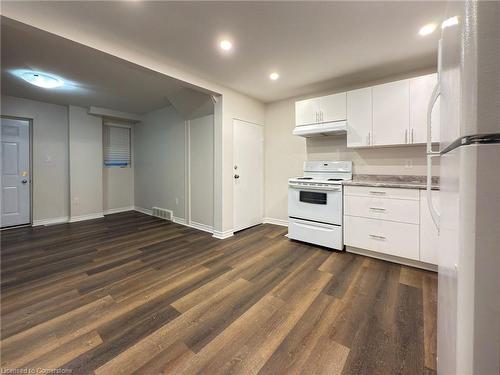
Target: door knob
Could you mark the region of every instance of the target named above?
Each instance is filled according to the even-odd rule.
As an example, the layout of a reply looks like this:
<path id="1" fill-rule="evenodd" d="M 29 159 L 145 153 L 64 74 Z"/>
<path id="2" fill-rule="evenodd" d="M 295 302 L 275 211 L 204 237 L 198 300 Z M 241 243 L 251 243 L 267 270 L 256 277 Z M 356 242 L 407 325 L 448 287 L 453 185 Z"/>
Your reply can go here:
<path id="1" fill-rule="evenodd" d="M 237 178 L 241 177 L 237 174 L 235 174 L 234 177 L 235 179 L 239 179 Z"/>
<path id="2" fill-rule="evenodd" d="M 21 182 L 24 184 L 26 184 L 28 182 L 27 179 L 23 179 Z"/>

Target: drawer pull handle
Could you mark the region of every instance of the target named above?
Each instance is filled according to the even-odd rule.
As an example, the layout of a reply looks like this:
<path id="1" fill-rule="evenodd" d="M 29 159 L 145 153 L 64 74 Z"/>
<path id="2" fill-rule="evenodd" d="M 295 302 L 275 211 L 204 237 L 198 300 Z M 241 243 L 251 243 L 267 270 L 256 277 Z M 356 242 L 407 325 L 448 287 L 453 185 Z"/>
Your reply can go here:
<path id="1" fill-rule="evenodd" d="M 370 194 L 380 195 L 384 195 L 387 193 L 383 191 L 369 191 Z"/>
<path id="2" fill-rule="evenodd" d="M 386 237 L 378 235 L 370 234 L 369 235 L 369 236 L 376 239 L 385 240 L 386 238 Z"/>
<path id="3" fill-rule="evenodd" d="M 370 210 L 379 211 L 386 211 L 386 210 L 385 208 L 375 207 L 370 207 Z"/>

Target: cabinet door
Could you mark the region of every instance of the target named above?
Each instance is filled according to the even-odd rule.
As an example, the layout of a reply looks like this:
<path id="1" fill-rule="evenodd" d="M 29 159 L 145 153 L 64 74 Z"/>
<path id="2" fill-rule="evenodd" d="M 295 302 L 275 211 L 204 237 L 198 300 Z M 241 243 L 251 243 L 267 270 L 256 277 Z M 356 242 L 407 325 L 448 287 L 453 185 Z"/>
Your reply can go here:
<path id="1" fill-rule="evenodd" d="M 346 92 L 325 96 L 319 98 L 320 111 L 320 122 L 324 123 L 337 121 L 341 121 L 346 120 Z"/>
<path id="2" fill-rule="evenodd" d="M 438 231 L 432 219 L 427 202 L 427 192 L 421 189 L 420 194 L 420 261 L 438 265 L 438 243 L 439 245 Z M 439 211 L 439 191 L 432 191 L 432 197 L 433 203 Z"/>
<path id="3" fill-rule="evenodd" d="M 296 126 L 306 125 L 313 124 L 319 122 L 319 98 L 314 98 L 295 102 L 295 106 Z"/>
<path id="4" fill-rule="evenodd" d="M 406 144 L 408 139 L 409 123 L 409 80 L 403 80 L 380 85 L 374 86 L 372 90 L 373 99 L 373 145 L 376 146 Z"/>
<path id="5" fill-rule="evenodd" d="M 347 147 L 365 147 L 371 145 L 372 127 L 372 88 L 370 87 L 347 92 Z"/>
<path id="6" fill-rule="evenodd" d="M 414 144 L 422 143 L 426 143 L 427 139 L 427 114 L 428 106 L 432 92 L 437 82 L 437 73 L 423 76 L 410 79 L 410 142 Z M 433 142 L 439 142 L 439 98 L 433 109 L 431 125 L 432 129 L 431 133 Z"/>

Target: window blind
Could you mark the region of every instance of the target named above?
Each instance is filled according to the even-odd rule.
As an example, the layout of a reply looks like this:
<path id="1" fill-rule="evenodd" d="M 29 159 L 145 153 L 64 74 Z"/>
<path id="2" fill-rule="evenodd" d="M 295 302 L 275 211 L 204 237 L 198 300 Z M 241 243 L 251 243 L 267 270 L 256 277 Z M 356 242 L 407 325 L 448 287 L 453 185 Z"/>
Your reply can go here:
<path id="1" fill-rule="evenodd" d="M 104 125 L 103 142 L 104 165 L 110 167 L 116 166 L 121 167 L 125 167 L 130 165 L 131 159 L 130 134 L 130 128 L 120 126 Z"/>

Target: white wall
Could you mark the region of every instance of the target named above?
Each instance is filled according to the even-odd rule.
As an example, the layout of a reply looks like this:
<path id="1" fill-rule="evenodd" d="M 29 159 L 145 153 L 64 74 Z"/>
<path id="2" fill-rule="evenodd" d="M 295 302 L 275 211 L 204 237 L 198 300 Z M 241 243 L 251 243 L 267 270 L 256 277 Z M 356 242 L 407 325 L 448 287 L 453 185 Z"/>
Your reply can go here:
<path id="1" fill-rule="evenodd" d="M 426 174 L 425 146 L 397 147 L 369 149 L 346 149 L 346 135 L 312 138 L 305 138 L 292 135 L 295 122 L 295 111 L 294 104 L 297 97 L 269 104 L 266 108 L 265 145 L 265 217 L 287 220 L 287 182 L 288 178 L 302 175 L 303 161 L 308 160 L 353 160 L 353 174 L 422 175 Z M 405 168 L 407 161 L 411 162 L 412 168 Z M 434 170 L 434 174 L 438 174 L 437 166 Z"/>
<path id="2" fill-rule="evenodd" d="M 113 211 L 117 211 L 133 209 L 134 203 L 134 173 L 133 166 L 127 167 L 103 167 L 103 207 L 104 213 L 112 213 Z"/>
<path id="3" fill-rule="evenodd" d="M 135 151 L 133 147 L 134 141 L 134 126 L 130 124 L 131 148 L 132 161 L 130 166 L 124 167 L 105 167 L 103 163 L 103 207 L 104 213 L 108 213 L 133 209 L 134 203 L 134 164 L 133 160 Z"/>
<path id="4" fill-rule="evenodd" d="M 33 169 L 32 173 L 33 205 L 33 221 L 61 218 L 67 218 L 69 214 L 69 174 L 68 165 L 69 161 L 68 146 L 68 107 L 8 96 L 1 96 L 1 114 L 5 115 L 33 119 L 33 125 Z"/>
<path id="5" fill-rule="evenodd" d="M 209 227 L 213 227 L 213 198 L 214 166 L 214 115 L 206 116 L 189 121 L 190 179 L 190 221 L 205 225 Z"/>
<path id="6" fill-rule="evenodd" d="M 135 206 L 150 210 L 155 207 L 172 210 L 175 217 L 186 219 L 185 204 L 186 187 L 185 182 L 186 178 L 185 171 L 186 154 L 185 121 L 171 105 L 162 109 L 150 112 L 143 116 L 143 121 L 134 127 L 134 184 Z"/>
<path id="7" fill-rule="evenodd" d="M 73 106 L 69 106 L 69 132 L 70 200 L 70 220 L 74 220 L 81 216 L 90 215 L 102 215 L 103 211 L 103 193 L 102 170 L 103 157 L 102 150 L 102 118 L 100 117 L 89 115 L 86 108 Z"/>

